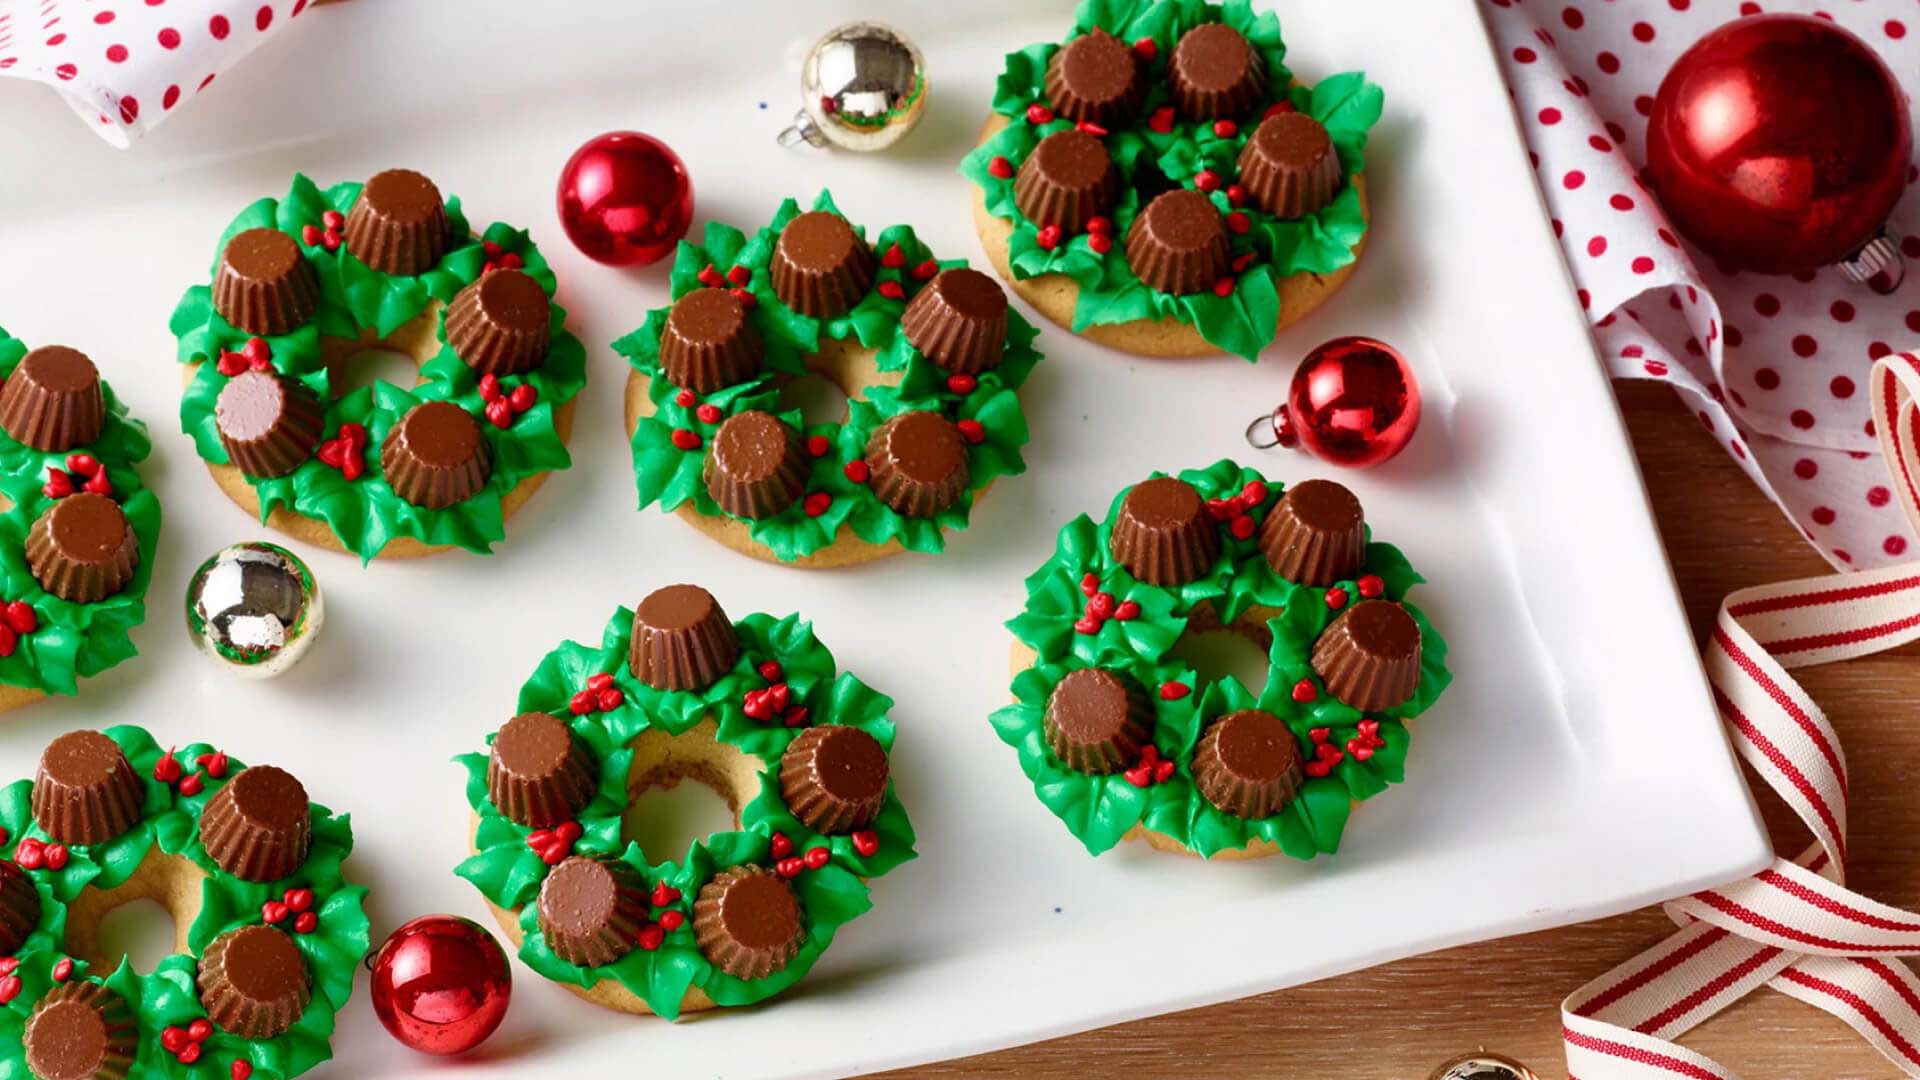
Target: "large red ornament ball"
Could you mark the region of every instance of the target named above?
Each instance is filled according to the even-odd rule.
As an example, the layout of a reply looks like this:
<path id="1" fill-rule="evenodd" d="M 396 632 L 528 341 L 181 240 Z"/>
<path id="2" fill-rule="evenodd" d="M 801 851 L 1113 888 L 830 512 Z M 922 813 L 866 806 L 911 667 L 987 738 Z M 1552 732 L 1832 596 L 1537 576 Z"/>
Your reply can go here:
<path id="1" fill-rule="evenodd" d="M 1357 336 L 1334 339 L 1316 347 L 1303 358 L 1292 377 L 1284 416 L 1275 416 L 1276 431 L 1283 431 L 1311 454 L 1330 463 L 1358 467 L 1378 465 L 1397 455 L 1411 439 L 1421 419 L 1421 396 L 1415 376 L 1398 350 L 1378 340 Z"/>
<path id="2" fill-rule="evenodd" d="M 1737 268 L 1776 273 L 1809 270 L 1848 258 L 1875 236 L 1903 191 L 1912 148 L 1908 109 L 1901 89 L 1882 59 L 1859 38 L 1824 18 L 1776 14 L 1738 19 L 1710 33 L 1681 55 L 1663 80 L 1651 111 L 1647 145 L 1647 175 L 1672 222 L 1703 251 Z"/>
<path id="3" fill-rule="evenodd" d="M 414 1050 L 436 1054 L 456 1054 L 475 1047 L 491 1035 L 504 1017 L 511 995 L 511 973 L 506 955 L 491 934 L 470 920 L 450 915 L 431 915 L 416 919 L 395 930 L 379 948 L 372 962 L 371 998 L 378 1018 L 396 1039 Z"/>
<path id="4" fill-rule="evenodd" d="M 650 264 L 669 254 L 689 227 L 694 209 L 694 191 L 683 161 L 664 142 L 643 133 L 624 131 L 598 135 L 576 150 L 561 171 L 557 189 L 557 211 L 566 234 L 582 253 L 601 263 L 624 266 Z"/>

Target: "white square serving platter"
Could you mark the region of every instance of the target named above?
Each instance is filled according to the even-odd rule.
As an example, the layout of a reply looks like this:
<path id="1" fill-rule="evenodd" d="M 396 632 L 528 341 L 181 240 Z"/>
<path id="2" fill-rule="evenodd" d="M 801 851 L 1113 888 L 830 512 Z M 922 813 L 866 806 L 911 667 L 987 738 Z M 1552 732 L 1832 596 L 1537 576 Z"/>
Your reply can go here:
<path id="1" fill-rule="evenodd" d="M 1280 3 L 1291 65 L 1309 79 L 1357 67 L 1386 88 L 1387 110 L 1368 149 L 1375 227 L 1359 272 L 1331 304 L 1271 346 L 1262 361 L 1141 362 L 1043 326 L 1044 362 L 1026 388 L 1031 471 L 997 486 L 947 552 L 822 574 L 764 565 L 725 551 L 666 514 L 636 511 L 619 404 L 626 366 L 606 345 L 667 299 L 664 268 L 608 270 L 573 252 L 554 217 L 553 183 L 570 150 L 598 131 L 637 127 L 678 147 L 696 180 L 699 216 L 755 228 L 787 197 L 826 188 L 868 228 L 909 221 L 944 255 L 984 261 L 955 164 L 975 138 L 1004 52 L 1066 32 L 1070 3 L 527 3 L 510 0 L 359 0 L 312 10 L 129 153 L 109 149 L 43 88 L 0 82 L 0 323 L 30 343 L 66 342 L 88 351 L 157 437 L 149 472 L 167 519 L 138 659 L 58 700 L 0 717 L 0 780 L 29 775 L 45 741 L 72 726 L 140 722 L 166 742 L 203 738 L 298 771 L 316 800 L 353 813 L 357 845 L 349 870 L 368 886 L 376 938 L 413 915 L 450 910 L 490 923 L 478 893 L 451 872 L 467 849 L 468 813 L 452 755 L 480 747 L 541 655 L 563 638 L 594 639 L 613 607 L 675 580 L 708 584 L 731 613 L 803 611 L 845 666 L 897 700 L 896 780 L 921 836 L 921 858 L 876 884 L 876 910 L 849 926 L 798 991 L 766 1006 L 674 1024 L 601 1012 L 515 965 L 516 1001 L 502 1031 L 463 1066 L 463 1075 L 827 1076 L 967 1054 L 1311 980 L 1425 950 L 1607 915 L 1754 870 L 1769 855 L 1755 812 L 1720 733 L 1616 410 L 1548 228 L 1478 14 L 1468 0 Z M 1451 643 L 1454 686 L 1418 724 L 1406 782 L 1356 812 L 1338 857 L 1213 865 L 1128 845 L 1096 861 L 1044 810 L 985 717 L 1007 698 L 1006 620 L 1061 524 L 1144 474 L 1237 456 L 1288 482 L 1331 471 L 1306 456 L 1247 448 L 1246 421 L 1281 398 L 1295 358 L 1320 340 L 1353 332 L 1382 337 L 1408 353 L 1425 387 L 1425 423 L 1407 454 L 1377 471 L 1336 473 L 1362 496 L 1377 536 L 1400 545 L 1431 581 L 1415 594 Z M 204 278 L 222 225 L 252 198 L 282 192 L 295 169 L 328 183 L 395 165 L 424 169 L 474 217 L 529 226 L 553 262 L 592 370 L 573 441 L 576 467 L 549 480 L 493 556 L 370 565 L 302 548 L 329 594 L 329 622 L 310 659 L 278 682 L 242 683 L 195 654 L 183 629 L 182 589 L 196 563 L 220 546 L 264 531 L 217 493 L 177 425 L 178 377 L 166 318 L 183 288 Z M 919 40 L 931 69 L 931 113 L 907 142 L 879 156 L 780 149 L 773 140 L 796 106 L 799 60 L 815 34 L 855 16 L 881 16 Z M 379 1032 L 362 981 L 336 1037 L 333 1076 L 425 1076 L 442 1070 Z"/>

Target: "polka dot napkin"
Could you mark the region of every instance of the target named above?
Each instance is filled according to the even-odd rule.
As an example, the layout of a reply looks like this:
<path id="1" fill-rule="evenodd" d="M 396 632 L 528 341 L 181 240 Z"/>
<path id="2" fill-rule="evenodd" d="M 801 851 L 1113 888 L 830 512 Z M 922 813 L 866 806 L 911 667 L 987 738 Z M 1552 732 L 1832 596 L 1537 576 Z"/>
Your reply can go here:
<path id="1" fill-rule="evenodd" d="M 1866 389 L 1872 360 L 1893 351 L 1920 348 L 1920 234 L 1920 200 L 1905 198 L 1891 217 L 1910 269 L 1901 288 L 1884 297 L 1829 270 L 1786 277 L 1739 273 L 1722 267 L 1678 237 L 1639 177 L 1653 95 L 1675 58 L 1705 33 L 1740 15 L 1775 11 L 1829 16 L 1875 47 L 1911 92 L 1920 68 L 1920 6 L 1853 0 L 1482 0 L 1546 201 L 1605 361 L 1614 377 L 1665 380 L 1695 409 L 1701 422 L 1836 567 L 1862 568 L 1898 561 L 1917 543 L 1889 490 L 1887 469 L 1874 438 Z"/>
<path id="2" fill-rule="evenodd" d="M 58 91 L 81 118 L 113 145 L 124 148 L 210 84 L 216 76 L 307 9 L 310 0 L 0 0 L 0 74 L 43 82 Z"/>

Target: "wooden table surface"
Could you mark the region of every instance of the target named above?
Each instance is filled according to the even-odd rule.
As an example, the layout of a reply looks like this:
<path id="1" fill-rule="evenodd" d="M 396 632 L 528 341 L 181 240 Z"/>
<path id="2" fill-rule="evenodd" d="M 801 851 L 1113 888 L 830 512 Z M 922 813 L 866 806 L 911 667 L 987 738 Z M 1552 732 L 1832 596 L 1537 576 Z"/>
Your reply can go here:
<path id="1" fill-rule="evenodd" d="M 1558 1004 L 1574 988 L 1663 938 L 1673 926 L 1655 907 L 1616 918 L 1435 953 L 1296 988 L 890 1075 L 1078 1079 L 1103 1076 L 1425 1080 L 1445 1059 L 1482 1047 L 1519 1059 L 1545 1077 L 1564 1077 Z M 1635 382 L 1617 388 L 1696 640 L 1708 632 L 1724 595 L 1743 587 L 1826 572 L 1827 567 L 1765 496 L 1756 489 L 1667 387 Z M 1903 908 L 1920 906 L 1920 726 L 1909 722 L 1920 687 L 1920 643 L 1883 654 L 1795 673 L 1830 717 L 1851 754 L 1850 885 Z M 1838 1019 L 1764 989 L 1696 1029 L 1684 1041 L 1752 1079 L 1863 1080 L 1900 1075 Z M 1770 791 L 1759 796 L 1778 849 L 1796 852 L 1810 840 Z"/>

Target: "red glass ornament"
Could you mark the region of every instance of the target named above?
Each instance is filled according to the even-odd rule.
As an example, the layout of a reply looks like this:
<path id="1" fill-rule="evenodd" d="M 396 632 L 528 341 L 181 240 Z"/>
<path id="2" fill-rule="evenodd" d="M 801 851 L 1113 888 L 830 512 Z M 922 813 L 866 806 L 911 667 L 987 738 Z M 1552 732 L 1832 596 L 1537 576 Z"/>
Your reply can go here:
<path id="1" fill-rule="evenodd" d="M 1676 227 L 1705 252 L 1735 267 L 1773 273 L 1803 271 L 1847 259 L 1876 235 L 1904 188 L 1912 142 L 1906 100 L 1892 73 L 1870 46 L 1829 20 L 1798 15 L 1776 14 L 1738 19 L 1710 33 L 1681 55 L 1663 80 L 1649 116 L 1647 178 Z"/>
<path id="2" fill-rule="evenodd" d="M 376 1015 L 395 1038 L 413 1050 L 442 1055 L 462 1053 L 484 1041 L 500 1025 L 511 997 L 511 973 L 506 955 L 491 934 L 470 920 L 450 915 L 429 915 L 414 920 L 393 931 L 371 960 L 371 996 Z"/>
<path id="3" fill-rule="evenodd" d="M 1358 467 L 1375 466 L 1397 455 L 1412 438 L 1421 416 L 1421 395 L 1413 372 L 1396 349 L 1375 339 L 1355 336 L 1334 339 L 1317 346 L 1302 359 L 1292 378 L 1287 401 L 1249 426 L 1247 436 L 1257 447 L 1298 446 L 1329 463 Z"/>
<path id="4" fill-rule="evenodd" d="M 557 189 L 558 214 L 567 236 L 583 254 L 602 263 L 624 266 L 650 264 L 669 254 L 689 227 L 694 209 L 694 191 L 683 161 L 664 142 L 643 133 L 624 131 L 598 135 L 576 150 L 561 171 Z"/>

